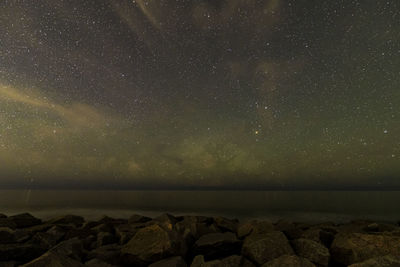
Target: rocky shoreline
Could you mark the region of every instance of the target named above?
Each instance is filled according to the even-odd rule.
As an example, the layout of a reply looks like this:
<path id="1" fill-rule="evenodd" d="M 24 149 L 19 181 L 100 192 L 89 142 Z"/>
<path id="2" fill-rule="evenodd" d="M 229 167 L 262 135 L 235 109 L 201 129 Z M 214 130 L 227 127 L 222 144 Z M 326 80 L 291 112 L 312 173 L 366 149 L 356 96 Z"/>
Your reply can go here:
<path id="1" fill-rule="evenodd" d="M 165 214 L 155 218 L 151 218 L 139 215 L 133 215 L 128 219 L 120 219 L 104 217 L 96 221 L 86 221 L 82 216 L 68 215 L 43 221 L 27 213 L 9 216 L 0 213 L 0 267 L 24 266 L 28 267 L 45 266 L 90 266 L 94 267 L 121 266 L 181 267 L 254 266 L 270 267 L 287 266 L 309 267 L 314 266 L 350 266 L 355 267 L 378 266 L 400 266 L 400 228 L 398 224 L 363 221 L 354 221 L 343 224 L 336 224 L 331 222 L 315 224 L 299 223 L 282 220 L 274 223 L 267 221 L 241 221 L 219 217 L 191 216 L 176 216 Z"/>

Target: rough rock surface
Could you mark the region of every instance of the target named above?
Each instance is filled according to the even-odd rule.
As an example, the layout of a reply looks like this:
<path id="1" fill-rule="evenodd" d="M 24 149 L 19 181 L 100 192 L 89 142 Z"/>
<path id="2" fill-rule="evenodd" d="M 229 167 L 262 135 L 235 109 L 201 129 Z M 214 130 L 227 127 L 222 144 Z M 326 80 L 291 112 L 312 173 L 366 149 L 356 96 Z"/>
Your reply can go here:
<path id="1" fill-rule="evenodd" d="M 315 241 L 302 238 L 292 241 L 292 245 L 297 255 L 298 255 L 311 261 L 312 262 L 321 266 L 328 266 L 330 258 L 330 254 L 328 249 L 326 247 L 319 243 Z"/>
<path id="2" fill-rule="evenodd" d="M 315 265 L 307 259 L 299 257 L 295 255 L 284 255 L 280 257 L 266 263 L 261 266 L 264 267 L 281 267 L 285 266 L 296 267 L 315 267 Z"/>
<path id="3" fill-rule="evenodd" d="M 272 232 L 257 234 L 252 234 L 247 237 L 244 242 L 242 249 L 242 254 L 258 264 L 262 265 L 266 262 L 279 257 L 286 254 L 294 254 L 292 247 L 290 245 L 288 240 L 285 235 L 281 232 L 277 231 Z"/>

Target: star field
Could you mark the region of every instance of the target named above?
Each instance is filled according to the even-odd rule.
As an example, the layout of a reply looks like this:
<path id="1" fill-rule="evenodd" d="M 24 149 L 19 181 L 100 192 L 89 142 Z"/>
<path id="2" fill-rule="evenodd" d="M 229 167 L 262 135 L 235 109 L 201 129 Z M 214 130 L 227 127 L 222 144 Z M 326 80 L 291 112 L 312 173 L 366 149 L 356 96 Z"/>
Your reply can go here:
<path id="1" fill-rule="evenodd" d="M 394 188 L 400 186 L 400 34 L 400 7 L 397 1 L 368 1 L 214 0 L 188 1 L 151 0 L 25 1 L 3 0 L 0 6 L 0 186 L 119 188 L 194 188 L 377 187 Z"/>

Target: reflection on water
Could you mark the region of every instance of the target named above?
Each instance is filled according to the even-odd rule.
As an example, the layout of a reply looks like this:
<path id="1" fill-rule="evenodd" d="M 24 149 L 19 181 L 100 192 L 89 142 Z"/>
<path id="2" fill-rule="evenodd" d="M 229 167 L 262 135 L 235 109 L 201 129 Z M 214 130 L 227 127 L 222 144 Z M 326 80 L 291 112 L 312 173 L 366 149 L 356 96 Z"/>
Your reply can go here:
<path id="1" fill-rule="evenodd" d="M 285 218 L 300 221 L 347 221 L 353 219 L 368 219 L 386 221 L 396 221 L 400 219 L 400 207 L 396 204 L 400 202 L 400 192 L 392 191 L 79 191 L 25 190 L 0 190 L 0 212 L 10 214 L 21 212 L 29 212 L 38 217 L 46 218 L 68 213 L 83 215 L 88 219 L 94 219 L 106 215 L 116 217 L 127 217 L 134 213 L 138 213 L 150 216 L 155 216 L 161 213 L 168 212 L 175 214 L 186 214 L 219 215 L 244 219 L 256 217 L 274 220 Z"/>

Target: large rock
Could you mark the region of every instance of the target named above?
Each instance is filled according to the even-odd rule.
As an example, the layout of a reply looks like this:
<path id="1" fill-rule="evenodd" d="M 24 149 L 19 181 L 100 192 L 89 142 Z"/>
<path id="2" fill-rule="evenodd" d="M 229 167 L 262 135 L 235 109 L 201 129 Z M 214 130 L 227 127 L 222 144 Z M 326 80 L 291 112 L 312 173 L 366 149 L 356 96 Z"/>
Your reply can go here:
<path id="1" fill-rule="evenodd" d="M 367 260 L 371 258 L 392 254 L 394 256 L 400 256 L 400 236 L 382 235 L 353 233 L 351 234 L 338 234 L 333 242 L 330 250 L 333 260 L 336 262 L 347 265 Z"/>
<path id="2" fill-rule="evenodd" d="M 101 232 L 97 234 L 97 247 L 98 247 L 111 244 L 113 243 L 117 243 L 119 240 L 116 236 L 108 232 Z"/>
<path id="3" fill-rule="evenodd" d="M 267 221 L 260 221 L 252 220 L 254 221 L 250 221 L 243 223 L 239 224 L 237 228 L 237 236 L 241 239 L 251 234 L 258 234 L 271 232 L 276 230 L 274 226 L 271 222 Z"/>
<path id="4" fill-rule="evenodd" d="M 254 267 L 255 265 L 245 258 L 241 256 L 235 255 L 230 256 L 222 259 L 209 261 L 205 261 L 203 255 L 199 255 L 194 258 L 192 263 L 189 267 Z"/>
<path id="5" fill-rule="evenodd" d="M 15 231 L 7 227 L 0 227 L 0 244 L 3 244 L 12 243 L 16 241 L 15 235 Z"/>
<path id="6" fill-rule="evenodd" d="M 31 243 L 21 244 L 15 243 L 17 244 L 0 244 L 0 261 L 8 261 L 15 260 L 19 262 L 24 263 L 28 262 L 44 253 L 46 251 L 41 247 Z"/>
<path id="7" fill-rule="evenodd" d="M 48 251 L 58 255 L 61 255 L 72 258 L 80 262 L 84 254 L 84 250 L 82 241 L 80 239 L 76 238 L 72 238 L 72 239 L 67 240 L 60 243 L 55 246 Z"/>
<path id="8" fill-rule="evenodd" d="M 226 232 L 224 233 L 212 233 L 201 236 L 195 243 L 193 253 L 194 251 L 194 255 L 199 255 L 199 254 L 203 255 L 207 260 L 232 255 L 240 252 L 240 241 L 236 237 L 236 235 L 230 232 Z"/>
<path id="9" fill-rule="evenodd" d="M 51 219 L 48 223 L 59 225 L 73 225 L 76 227 L 82 226 L 84 222 L 84 218 L 80 216 L 74 215 L 66 215 L 57 218 Z"/>
<path id="10" fill-rule="evenodd" d="M 152 220 L 151 218 L 144 216 L 135 214 L 129 217 L 131 218 L 128 219 L 128 223 L 132 224 L 133 223 L 145 223 Z"/>
<path id="11" fill-rule="evenodd" d="M 11 221 L 11 222 L 15 223 L 16 227 L 19 228 L 23 228 L 38 225 L 42 223 L 42 222 L 40 219 L 36 218 L 30 214 L 28 213 L 21 213 L 23 214 L 19 214 L 8 217 L 7 220 Z"/>
<path id="12" fill-rule="evenodd" d="M 326 247 L 319 243 L 315 241 L 301 238 L 302 239 L 297 239 L 293 241 L 292 242 L 293 247 L 297 255 L 301 257 L 306 258 L 312 262 L 318 265 L 323 266 L 328 266 L 329 261 L 330 259 L 330 255 L 329 251 Z"/>
<path id="13" fill-rule="evenodd" d="M 187 267 L 187 265 L 186 263 L 181 256 L 174 256 L 176 257 L 171 257 L 154 263 L 149 265 L 149 267 Z"/>
<path id="14" fill-rule="evenodd" d="M 400 266 L 400 257 L 392 256 L 393 255 L 388 255 L 386 256 L 378 257 L 370 259 L 360 263 L 356 263 L 349 266 L 350 267 L 378 267 L 376 266 L 383 267 L 395 267 Z"/>
<path id="15" fill-rule="evenodd" d="M 315 265 L 307 259 L 299 257 L 295 255 L 284 255 L 271 261 L 269 261 L 262 265 L 262 267 L 282 267 L 286 266 L 295 267 L 315 267 Z"/>
<path id="16" fill-rule="evenodd" d="M 329 248 L 331 245 L 334 239 L 336 232 L 329 229 L 325 230 L 326 229 L 315 228 L 311 228 L 304 231 L 299 238 L 303 238 L 315 241 L 321 243 L 326 247 Z"/>
<path id="17" fill-rule="evenodd" d="M 94 259 L 90 260 L 86 262 L 85 261 L 85 266 L 88 267 L 114 267 L 117 265 L 113 265 L 98 259 Z"/>
<path id="18" fill-rule="evenodd" d="M 7 218 L 0 218 L 0 227 L 7 227 L 12 229 L 16 229 L 17 227 L 17 225 L 12 221 Z"/>
<path id="19" fill-rule="evenodd" d="M 87 260 L 97 259 L 112 265 L 117 265 L 121 264 L 122 260 L 121 257 L 121 247 L 115 244 L 110 244 L 112 245 L 108 245 L 100 247 L 90 251 L 87 255 Z"/>
<path id="20" fill-rule="evenodd" d="M 242 255 L 243 255 L 260 265 L 264 264 L 266 262 L 274 259 L 286 254 L 294 254 L 293 250 L 290 245 L 288 240 L 285 235 L 281 232 L 277 231 L 272 232 L 257 234 L 252 234 L 245 239 L 242 249 Z"/>
<path id="21" fill-rule="evenodd" d="M 237 232 L 237 230 L 239 223 L 237 219 L 230 219 L 219 216 L 214 218 L 214 221 L 217 227 L 223 232 L 229 231 L 235 233 Z"/>
<path id="22" fill-rule="evenodd" d="M 22 265 L 22 267 L 44 267 L 42 266 L 51 267 L 84 267 L 85 265 L 78 261 L 63 255 L 51 252 L 47 252 L 38 258 L 26 264 Z"/>
<path id="23" fill-rule="evenodd" d="M 161 260 L 169 256 L 179 254 L 180 247 L 176 239 L 172 235 L 172 234 L 157 224 L 156 224 L 145 227 L 139 230 L 131 240 L 123 247 L 121 251 L 124 258 L 127 264 L 133 264 L 141 265 Z"/>

